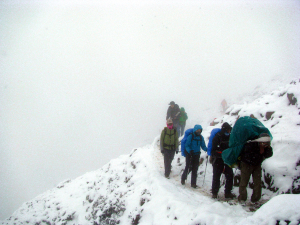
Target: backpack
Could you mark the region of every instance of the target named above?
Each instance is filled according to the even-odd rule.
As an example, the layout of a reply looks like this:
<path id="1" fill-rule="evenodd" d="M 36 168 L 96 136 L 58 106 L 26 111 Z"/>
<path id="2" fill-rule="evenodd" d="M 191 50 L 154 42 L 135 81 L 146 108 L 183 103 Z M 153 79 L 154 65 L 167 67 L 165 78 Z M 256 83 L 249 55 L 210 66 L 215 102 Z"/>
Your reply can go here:
<path id="1" fill-rule="evenodd" d="M 170 150 L 175 150 L 175 143 L 171 145 L 169 145 L 165 143 L 165 139 L 166 135 L 171 136 L 176 135 L 177 131 L 175 127 L 174 129 L 174 133 L 172 134 L 167 134 L 167 129 L 169 129 L 165 127 L 164 130 L 164 134 L 163 147 L 170 147 Z"/>
<path id="2" fill-rule="evenodd" d="M 214 128 L 211 132 L 209 139 L 207 153 L 210 157 L 211 155 L 212 145 L 212 141 L 214 137 L 217 133 L 221 131 L 221 129 L 219 128 Z"/>
<path id="3" fill-rule="evenodd" d="M 189 135 L 192 134 L 193 136 L 193 128 L 189 128 L 191 129 L 187 129 L 185 132 L 183 139 L 181 141 L 181 155 L 185 157 L 186 157 L 185 152 L 184 154 L 185 148 L 185 144 Z"/>

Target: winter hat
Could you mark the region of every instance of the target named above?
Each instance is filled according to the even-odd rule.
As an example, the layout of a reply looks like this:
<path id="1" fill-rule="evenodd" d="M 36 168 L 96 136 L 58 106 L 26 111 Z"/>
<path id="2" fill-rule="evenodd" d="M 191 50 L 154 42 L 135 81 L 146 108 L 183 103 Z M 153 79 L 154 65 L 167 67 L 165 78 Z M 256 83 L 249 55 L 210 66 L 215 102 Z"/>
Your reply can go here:
<path id="1" fill-rule="evenodd" d="M 182 107 L 181 106 L 180 111 L 185 111 L 184 107 Z"/>
<path id="2" fill-rule="evenodd" d="M 268 133 L 261 133 L 258 138 L 252 141 L 253 142 L 270 142 L 271 140 L 271 139 Z"/>
<path id="3" fill-rule="evenodd" d="M 173 124 L 173 122 L 171 118 L 167 119 L 167 124 Z"/>
<path id="4" fill-rule="evenodd" d="M 232 127 L 226 122 L 224 123 L 223 124 L 221 128 L 222 131 L 226 131 L 230 129 L 231 131 Z"/>
<path id="5" fill-rule="evenodd" d="M 175 105 L 175 103 L 176 102 L 172 101 L 168 104 L 171 105 Z"/>

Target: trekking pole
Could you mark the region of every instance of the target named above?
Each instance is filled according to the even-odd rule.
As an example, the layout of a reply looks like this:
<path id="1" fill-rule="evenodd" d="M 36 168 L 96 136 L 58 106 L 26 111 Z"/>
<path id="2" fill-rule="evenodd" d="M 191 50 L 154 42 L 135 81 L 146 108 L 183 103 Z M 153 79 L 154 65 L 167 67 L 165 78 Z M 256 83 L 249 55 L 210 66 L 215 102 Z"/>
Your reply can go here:
<path id="1" fill-rule="evenodd" d="M 205 178 L 207 166 L 208 158 L 208 154 L 206 157 L 206 164 L 204 176 L 203 185 L 201 186 L 204 186 Z"/>

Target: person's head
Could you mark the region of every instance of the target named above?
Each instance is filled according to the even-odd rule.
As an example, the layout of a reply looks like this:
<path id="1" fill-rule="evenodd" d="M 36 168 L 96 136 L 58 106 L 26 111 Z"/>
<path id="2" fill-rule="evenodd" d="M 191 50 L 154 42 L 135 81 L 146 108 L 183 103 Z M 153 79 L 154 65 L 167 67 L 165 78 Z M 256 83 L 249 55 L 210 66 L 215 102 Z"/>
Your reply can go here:
<path id="1" fill-rule="evenodd" d="M 172 101 L 168 104 L 173 108 L 174 108 L 175 104 L 175 103 L 176 102 Z"/>
<path id="2" fill-rule="evenodd" d="M 261 133 L 258 137 L 258 138 L 252 141 L 257 142 L 258 142 L 260 146 L 266 147 L 270 146 L 271 138 L 268 133 Z"/>
<path id="3" fill-rule="evenodd" d="M 195 134 L 196 135 L 200 136 L 202 132 L 203 128 L 202 130 L 202 126 L 197 124 L 198 125 L 195 125 L 193 130 Z"/>
<path id="4" fill-rule="evenodd" d="M 170 118 L 168 119 L 167 120 L 167 126 L 169 129 L 173 129 L 173 122 L 171 118 Z"/>
<path id="5" fill-rule="evenodd" d="M 221 131 L 226 135 L 230 135 L 232 128 L 226 121 L 225 124 L 224 122 L 221 128 Z"/>
<path id="6" fill-rule="evenodd" d="M 182 108 L 181 106 L 180 111 L 185 112 L 185 110 L 183 106 Z"/>

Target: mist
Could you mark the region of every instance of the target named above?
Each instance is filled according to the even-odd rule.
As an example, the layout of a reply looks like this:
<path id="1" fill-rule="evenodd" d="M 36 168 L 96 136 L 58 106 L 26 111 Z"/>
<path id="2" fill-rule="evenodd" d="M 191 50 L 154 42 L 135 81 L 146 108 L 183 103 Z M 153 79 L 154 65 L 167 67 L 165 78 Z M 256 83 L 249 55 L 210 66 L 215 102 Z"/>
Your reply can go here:
<path id="1" fill-rule="evenodd" d="M 90 1 L 71 3 L 71 1 L 11 1 L 5 0 L 0 2 L 0 127 L 1 131 L 0 140 L 0 220 L 10 216 L 21 204 L 54 187 L 63 180 L 75 178 L 86 173 L 100 168 L 114 158 L 129 153 L 135 148 L 150 144 L 165 126 L 165 118 L 169 102 L 174 101 L 186 109 L 189 117 L 188 125 L 193 126 L 192 121 L 202 121 L 201 113 L 208 108 L 218 108 L 222 99 L 231 99 L 251 91 L 260 83 L 267 82 L 275 76 L 299 76 L 300 62 L 300 3 L 296 1 L 231 1 L 225 4 L 220 1 L 207 2 L 181 1 L 160 3 L 156 2 L 118 2 Z"/>

